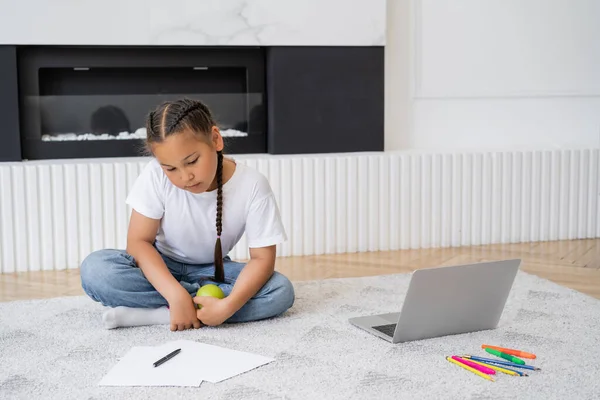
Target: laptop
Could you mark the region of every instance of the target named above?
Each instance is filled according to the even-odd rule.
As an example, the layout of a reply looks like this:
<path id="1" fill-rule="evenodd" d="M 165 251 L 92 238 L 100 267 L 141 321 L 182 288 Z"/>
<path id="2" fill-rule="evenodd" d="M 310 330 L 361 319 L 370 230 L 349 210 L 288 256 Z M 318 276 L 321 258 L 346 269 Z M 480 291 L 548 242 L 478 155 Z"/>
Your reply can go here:
<path id="1" fill-rule="evenodd" d="M 398 343 L 493 329 L 497 326 L 521 263 L 520 259 L 508 260 L 414 270 L 403 304 L 398 312 L 349 318 L 349 323 L 392 343 Z"/>

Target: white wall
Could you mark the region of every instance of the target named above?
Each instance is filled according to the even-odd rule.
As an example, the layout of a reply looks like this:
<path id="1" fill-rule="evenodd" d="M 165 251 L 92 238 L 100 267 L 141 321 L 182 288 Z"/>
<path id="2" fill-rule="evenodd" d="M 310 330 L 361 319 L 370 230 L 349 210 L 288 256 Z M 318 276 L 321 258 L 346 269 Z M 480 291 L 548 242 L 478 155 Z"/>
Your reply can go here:
<path id="1" fill-rule="evenodd" d="M 386 150 L 415 148 L 431 149 L 599 147 L 600 140 L 600 0 L 396 0 L 388 1 L 386 59 Z"/>

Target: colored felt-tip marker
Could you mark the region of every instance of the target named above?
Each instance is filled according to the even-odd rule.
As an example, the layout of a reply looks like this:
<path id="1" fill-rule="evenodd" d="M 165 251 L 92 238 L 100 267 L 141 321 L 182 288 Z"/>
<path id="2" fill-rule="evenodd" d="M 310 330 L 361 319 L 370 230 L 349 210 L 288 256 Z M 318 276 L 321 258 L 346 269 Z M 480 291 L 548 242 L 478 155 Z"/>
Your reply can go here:
<path id="1" fill-rule="evenodd" d="M 477 370 L 452 358 L 453 357 L 446 357 L 446 359 L 450 362 L 463 368 L 485 379 L 489 380 L 493 382 L 495 381 L 492 377 Z"/>
<path id="2" fill-rule="evenodd" d="M 485 351 L 491 354 L 504 359 L 508 361 L 512 362 L 516 364 L 525 365 L 526 363 L 522 360 L 512 355 L 504 353 L 500 351 L 494 349 L 488 348 L 486 348 Z"/>
<path id="3" fill-rule="evenodd" d="M 161 365 L 169 360 L 174 357 L 181 352 L 181 349 L 177 349 L 155 362 L 153 363 L 154 367 L 157 367 Z"/>
<path id="4" fill-rule="evenodd" d="M 531 359 L 535 359 L 537 358 L 535 354 L 530 353 L 519 350 L 505 348 L 494 346 L 484 344 L 481 346 L 483 350 L 484 349 L 488 348 L 496 350 L 506 354 L 512 355 L 517 357 Z"/>
<path id="5" fill-rule="evenodd" d="M 478 364 L 469 360 L 456 356 L 452 356 L 452 360 L 453 359 L 479 371 L 486 374 L 490 375 L 494 375 L 496 372 L 495 370 L 484 365 Z"/>
<path id="6" fill-rule="evenodd" d="M 508 375 L 517 376 L 529 376 L 525 373 L 520 371 L 513 370 L 508 368 L 503 368 L 495 365 L 483 363 L 484 362 L 475 361 L 471 359 L 470 362 L 493 369 L 494 370 Z"/>
<path id="7" fill-rule="evenodd" d="M 469 355 L 461 355 L 462 358 L 478 361 L 488 364 L 491 364 L 504 366 L 522 369 L 536 370 L 537 371 L 541 370 L 540 368 L 529 365 L 524 365 L 516 364 L 511 362 L 481 357 Z"/>

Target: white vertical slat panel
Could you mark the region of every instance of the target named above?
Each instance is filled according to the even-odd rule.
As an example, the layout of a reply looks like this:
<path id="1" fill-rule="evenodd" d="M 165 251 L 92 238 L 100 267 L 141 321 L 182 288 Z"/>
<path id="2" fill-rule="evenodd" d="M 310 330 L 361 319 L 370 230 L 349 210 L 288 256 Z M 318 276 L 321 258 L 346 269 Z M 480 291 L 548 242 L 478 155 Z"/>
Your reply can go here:
<path id="1" fill-rule="evenodd" d="M 397 154 L 393 154 L 390 158 L 389 174 L 390 206 L 390 250 L 398 250 L 400 247 L 400 231 L 401 227 L 400 220 L 400 206 L 401 202 L 400 181 L 400 158 Z"/>
<path id="2" fill-rule="evenodd" d="M 314 159 L 314 212 L 315 216 L 314 235 L 315 246 L 314 251 L 314 255 L 320 255 L 325 253 L 326 234 L 326 210 L 331 210 L 335 205 L 326 205 L 325 194 L 326 174 L 325 159 L 320 157 Z"/>
<path id="3" fill-rule="evenodd" d="M 569 239 L 575 239 L 578 237 L 579 219 L 579 203 L 580 185 L 579 178 L 582 173 L 580 166 L 582 155 L 578 149 L 571 151 L 570 175 L 569 179 L 570 185 L 568 205 L 568 225 L 567 227 L 568 231 L 566 234 Z"/>
<path id="4" fill-rule="evenodd" d="M 490 243 L 500 243 L 502 239 L 502 206 L 503 201 L 502 190 L 502 153 L 498 152 L 494 152 L 492 156 L 492 176 L 491 199 L 490 208 L 491 206 L 491 230 Z"/>
<path id="5" fill-rule="evenodd" d="M 570 198 L 569 194 L 573 183 L 570 182 L 571 156 L 571 152 L 567 150 L 568 151 L 561 151 L 560 178 L 560 184 L 559 191 L 560 195 L 559 200 L 559 209 L 558 213 L 559 217 L 558 224 L 558 232 L 557 239 L 567 239 L 569 230 L 569 210 L 570 206 L 569 202 Z"/>
<path id="6" fill-rule="evenodd" d="M 462 208 L 462 192 L 461 187 L 463 183 L 463 173 L 462 168 L 463 154 L 455 154 L 452 158 L 452 192 L 451 196 L 452 200 L 451 215 L 451 234 L 450 238 L 451 246 L 459 246 L 461 238 L 461 226 L 462 218 L 461 214 Z"/>
<path id="7" fill-rule="evenodd" d="M 589 182 L 590 168 L 590 149 L 584 149 L 580 155 L 580 161 L 578 166 L 579 180 L 579 192 L 576 194 L 577 198 L 577 223 L 576 238 L 587 238 L 587 222 L 591 216 L 588 211 L 588 207 L 590 186 Z"/>
<path id="8" fill-rule="evenodd" d="M 510 243 L 510 238 L 511 228 L 510 228 L 512 216 L 511 210 L 512 194 L 512 153 L 502 153 L 502 188 L 500 194 L 502 196 L 501 221 L 500 228 L 501 226 L 501 236 L 500 243 Z"/>
<path id="9" fill-rule="evenodd" d="M 461 229 L 460 246 L 467 246 L 471 245 L 471 235 L 473 212 L 473 154 L 465 154 L 463 157 L 462 167 L 463 177 L 461 185 L 462 194 L 461 195 L 462 200 L 461 203 Z"/>
<path id="10" fill-rule="evenodd" d="M 359 239 L 359 215 L 362 210 L 359 203 L 360 199 L 360 193 L 368 189 L 364 187 L 360 187 L 358 172 L 358 163 L 356 159 L 349 158 L 346 166 L 347 170 L 343 179 L 345 180 L 347 185 L 344 191 L 342 187 L 338 193 L 338 202 L 342 202 L 346 204 L 347 208 L 347 215 L 344 217 L 346 221 L 346 227 L 345 231 L 346 239 L 346 252 L 351 253 L 359 251 L 358 247 Z M 337 203 L 335 207 L 340 207 Z"/>
<path id="11" fill-rule="evenodd" d="M 293 194 L 292 201 L 293 234 L 292 239 L 292 255 L 298 256 L 303 254 L 303 233 L 302 231 L 304 223 L 302 190 L 303 188 L 303 178 L 302 180 L 303 165 L 302 158 L 294 158 L 292 161 L 292 173 L 291 177 Z"/>
<path id="12" fill-rule="evenodd" d="M 269 180 L 270 178 L 270 164 L 269 160 L 262 158 L 258 159 L 256 165 L 256 169 Z"/>
<path id="13" fill-rule="evenodd" d="M 412 155 L 409 157 L 410 163 L 409 162 L 410 170 L 410 184 L 409 207 L 411 211 L 410 214 L 410 243 L 409 247 L 412 249 L 416 249 L 420 248 L 421 210 L 422 201 L 421 196 L 421 156 L 417 155 Z"/>
<path id="14" fill-rule="evenodd" d="M 369 232 L 368 227 L 369 186 L 368 163 L 368 159 L 364 156 L 360 156 L 357 158 L 358 162 L 357 170 L 358 174 L 358 226 L 357 230 L 358 238 L 358 252 L 364 252 L 368 250 L 368 236 Z"/>
<path id="15" fill-rule="evenodd" d="M 315 242 L 315 230 L 314 195 L 315 191 L 314 187 L 315 183 L 315 177 L 314 162 L 312 158 L 307 157 L 302 160 L 302 177 L 301 175 L 302 190 L 298 194 L 302 202 L 302 213 L 303 217 L 302 234 L 303 249 L 301 254 L 314 254 Z"/>
<path id="16" fill-rule="evenodd" d="M 439 154 L 433 154 L 431 161 L 431 203 L 430 246 L 436 248 L 440 246 L 441 242 L 441 217 L 442 219 L 441 210 L 441 200 L 442 196 L 441 192 L 442 186 L 442 156 Z"/>
<path id="17" fill-rule="evenodd" d="M 530 152 L 524 152 L 522 160 L 522 173 L 518 170 L 516 170 L 516 174 L 522 174 L 521 188 L 521 196 L 519 200 L 521 207 L 521 212 L 519 224 L 520 224 L 519 231 L 520 232 L 518 241 L 525 242 L 529 242 L 531 239 L 533 222 L 531 217 L 532 215 L 532 195 L 533 187 L 532 189 L 533 180 L 532 182 L 533 166 L 533 154 Z M 535 208 L 539 208 L 536 204 Z"/>
<path id="18" fill-rule="evenodd" d="M 103 242 L 104 220 L 107 216 L 103 216 L 103 187 L 102 170 L 100 164 L 96 163 L 89 165 L 89 188 L 90 210 L 90 219 L 91 223 L 90 227 L 91 239 L 91 251 L 96 251 L 103 248 Z"/>
<path id="19" fill-rule="evenodd" d="M 11 273 L 15 272 L 16 257 L 15 248 L 15 226 L 17 223 L 15 219 L 13 199 L 13 193 L 14 187 L 11 167 L 0 168 L 0 225 L 0 235 L 2 242 L 0 246 L 1 251 L 0 256 L 0 262 L 1 266 L 0 271 L 3 273 Z"/>
<path id="20" fill-rule="evenodd" d="M 550 196 L 550 202 L 549 231 L 548 240 L 558 240 L 559 236 L 561 203 L 561 170 L 562 155 L 560 151 L 552 151 L 552 158 L 550 182 L 551 189 Z"/>
<path id="21" fill-rule="evenodd" d="M 116 229 L 117 221 L 116 206 L 115 202 L 116 198 L 116 191 L 115 168 L 112 164 L 106 163 L 101 164 L 102 180 L 102 208 L 104 228 L 103 231 L 103 248 L 117 248 L 117 233 Z"/>
<path id="22" fill-rule="evenodd" d="M 511 188 L 510 203 L 508 203 L 510 217 L 507 228 L 508 242 L 513 243 L 519 242 L 522 235 L 521 227 L 522 219 L 522 184 L 526 172 L 523 168 L 523 152 L 515 152 L 512 157 L 511 168 L 509 177 Z"/>
<path id="23" fill-rule="evenodd" d="M 53 223 L 52 182 L 50 165 L 40 165 L 37 172 L 39 173 L 39 185 L 38 198 L 40 213 L 39 219 L 40 223 L 40 240 L 41 262 L 41 269 L 46 270 L 56 269 L 54 256 L 55 242 L 65 238 L 55 237 L 53 233 Z"/>
<path id="24" fill-rule="evenodd" d="M 269 172 L 268 177 L 270 185 L 275 197 L 280 213 L 281 215 L 281 174 L 280 167 L 278 159 L 271 159 L 268 163 Z M 284 243 L 277 244 L 277 256 L 282 256 L 283 252 L 283 247 Z M 288 228 L 284 225 L 284 229 L 287 235 L 289 236 Z"/>
<path id="25" fill-rule="evenodd" d="M 531 189 L 531 201 L 530 205 L 531 215 L 531 219 L 530 240 L 534 242 L 540 241 L 540 236 L 542 205 L 541 198 L 543 173 L 542 175 L 543 165 L 543 153 L 539 151 L 534 151 L 532 155 Z"/>
<path id="26" fill-rule="evenodd" d="M 350 177 L 348 163 L 357 162 L 356 158 L 346 157 L 341 157 L 337 159 L 336 166 L 336 202 L 335 206 L 336 216 L 336 238 L 335 253 L 344 253 L 348 251 L 347 232 L 347 220 L 348 216 L 347 199 L 343 197 L 347 192 L 348 179 L 357 179 L 358 176 Z"/>
<path id="27" fill-rule="evenodd" d="M 292 171 L 291 159 L 285 158 L 280 160 L 281 182 L 281 199 L 279 204 L 282 215 L 282 220 L 288 236 L 288 240 L 282 246 L 282 256 L 292 256 L 292 243 L 294 232 L 294 228 L 292 216 L 293 214 L 293 205 L 292 201 L 293 191 L 292 178 L 291 180 Z"/>
<path id="28" fill-rule="evenodd" d="M 325 254 L 332 254 L 336 252 L 337 238 L 336 226 L 338 203 L 341 201 L 347 201 L 344 198 L 338 199 L 336 193 L 337 188 L 336 184 L 337 168 L 336 158 L 330 156 L 325 159 L 325 202 L 324 206 L 325 218 Z"/>
<path id="29" fill-rule="evenodd" d="M 15 223 L 14 225 L 15 245 L 16 255 L 15 259 L 16 265 L 16 272 L 28 271 L 28 248 L 27 233 L 28 229 L 27 206 L 26 193 L 25 174 L 23 165 L 12 167 L 13 195 L 13 206 Z"/>
<path id="30" fill-rule="evenodd" d="M 67 245 L 68 241 L 67 230 L 67 214 L 65 194 L 65 175 L 63 165 L 57 164 L 51 165 L 51 191 L 50 195 L 52 204 L 52 209 L 53 225 L 52 234 L 54 238 L 54 267 L 58 270 L 62 270 L 67 268 Z M 76 210 L 68 210 L 72 213 Z"/>
<path id="31" fill-rule="evenodd" d="M 421 212 L 419 224 L 420 226 L 420 233 L 419 244 L 420 248 L 429 248 L 431 244 L 432 204 L 432 156 L 428 154 L 420 155 L 421 175 L 420 194 Z"/>
<path id="32" fill-rule="evenodd" d="M 78 222 L 79 220 L 79 209 L 83 207 L 78 200 L 77 166 L 72 164 L 67 164 L 64 168 L 64 174 L 65 180 L 64 187 L 65 191 L 64 195 L 65 203 L 66 230 L 67 246 L 67 259 L 66 268 L 70 269 L 79 267 L 80 255 L 79 257 L 80 231 Z M 85 229 L 84 233 L 88 231 Z"/>
<path id="33" fill-rule="evenodd" d="M 126 200 L 128 194 L 127 177 L 127 169 L 126 164 L 120 163 L 114 165 L 114 189 L 115 219 L 116 241 L 115 247 L 119 249 L 125 249 L 127 245 L 128 220 Z"/>
<path id="34" fill-rule="evenodd" d="M 379 230 L 379 236 L 378 249 L 382 251 L 386 251 L 390 250 L 390 215 L 391 217 L 390 208 L 390 157 L 380 157 L 378 179 L 379 177 L 379 191 L 378 195 L 379 203 L 377 207 L 379 208 L 379 220 L 378 224 Z"/>
<path id="35" fill-rule="evenodd" d="M 93 228 L 91 211 L 94 207 L 90 198 L 90 169 L 88 164 L 79 164 L 76 166 L 77 176 L 77 194 L 78 212 L 79 250 L 78 259 L 82 259 L 91 253 L 93 244 L 92 241 L 92 232 Z"/>
<path id="36" fill-rule="evenodd" d="M 281 196 L 281 177 L 279 160 L 276 158 L 268 160 L 267 166 L 268 164 L 268 178 L 271 189 L 273 191 L 276 200 L 279 204 Z"/>
<path id="37" fill-rule="evenodd" d="M 600 177 L 600 165 L 599 161 L 600 157 L 600 150 L 595 149 L 590 153 L 589 178 L 589 189 L 588 214 L 589 216 L 587 226 L 587 237 L 589 238 L 600 237 L 600 208 L 599 210 L 600 203 L 599 199 L 600 193 L 599 181 Z"/>
<path id="38" fill-rule="evenodd" d="M 541 167 L 540 204 L 540 231 L 539 240 L 546 241 L 550 239 L 551 235 L 551 215 L 555 216 L 555 212 L 553 209 L 553 203 L 551 197 L 553 189 L 553 172 L 555 168 L 553 160 L 555 158 L 552 151 L 546 151 L 542 152 Z M 554 179 L 554 184 L 556 184 L 556 179 Z"/>
<path id="39" fill-rule="evenodd" d="M 492 227 L 492 198 L 493 176 L 493 169 L 492 165 L 493 159 L 493 155 L 488 153 L 483 155 L 482 178 L 482 194 L 481 207 L 482 211 L 481 222 L 481 239 L 480 244 L 485 245 L 491 243 Z"/>
<path id="40" fill-rule="evenodd" d="M 453 155 L 449 154 L 444 154 L 442 158 L 442 162 L 441 209 L 442 210 L 441 217 L 441 247 L 451 247 L 452 220 L 451 216 L 452 208 L 452 185 L 453 175 L 452 164 Z"/>
<path id="41" fill-rule="evenodd" d="M 410 156 L 403 154 L 400 159 L 400 249 L 406 249 L 410 248 L 411 221 L 410 214 L 410 203 L 411 199 L 410 186 Z"/>
<path id="42" fill-rule="evenodd" d="M 40 217 L 39 206 L 40 202 L 47 199 L 39 199 L 38 180 L 38 173 L 37 168 L 33 165 L 25 165 L 25 191 L 27 223 L 25 228 L 27 232 L 27 247 L 22 250 L 28 253 L 27 270 L 34 271 L 38 271 L 42 269 L 41 264 L 40 237 Z"/>
<path id="43" fill-rule="evenodd" d="M 483 174 L 483 161 L 484 157 L 480 152 L 473 155 L 473 172 L 472 195 L 472 210 L 471 233 L 471 238 L 470 245 L 476 246 L 481 244 L 482 238 L 482 218 Z"/>
<path id="44" fill-rule="evenodd" d="M 381 211 L 379 205 L 380 182 L 379 163 L 379 157 L 375 156 L 369 156 L 367 160 L 368 162 L 368 183 L 367 187 L 368 199 L 367 211 L 368 233 L 368 251 L 377 251 L 379 248 L 380 237 L 379 239 L 379 216 Z"/>

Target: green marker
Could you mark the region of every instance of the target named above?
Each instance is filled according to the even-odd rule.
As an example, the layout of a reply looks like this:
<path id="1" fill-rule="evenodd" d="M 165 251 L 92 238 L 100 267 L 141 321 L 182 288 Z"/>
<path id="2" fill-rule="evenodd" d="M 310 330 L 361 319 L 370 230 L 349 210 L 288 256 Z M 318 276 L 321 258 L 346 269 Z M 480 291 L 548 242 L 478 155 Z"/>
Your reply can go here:
<path id="1" fill-rule="evenodd" d="M 521 359 L 511 355 L 495 350 L 496 349 L 485 348 L 485 350 L 489 353 L 494 355 L 505 359 L 516 364 L 522 365 L 526 365 L 526 363 L 522 360 Z"/>

